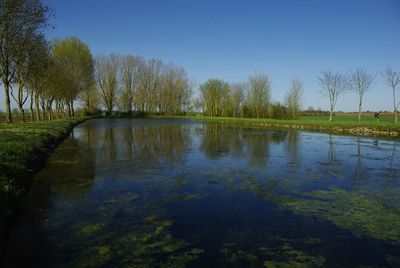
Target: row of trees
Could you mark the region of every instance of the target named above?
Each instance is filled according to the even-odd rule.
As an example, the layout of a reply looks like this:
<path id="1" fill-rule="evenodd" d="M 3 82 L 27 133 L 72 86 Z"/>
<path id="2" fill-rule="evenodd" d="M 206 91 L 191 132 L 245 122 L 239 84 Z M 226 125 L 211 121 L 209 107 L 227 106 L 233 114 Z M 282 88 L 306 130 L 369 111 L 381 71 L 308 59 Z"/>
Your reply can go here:
<path id="1" fill-rule="evenodd" d="M 293 80 L 285 98 L 285 105 L 271 102 L 271 82 L 268 76 L 264 74 L 257 74 L 249 78 L 247 83 L 228 84 L 228 83 L 218 79 L 211 79 L 200 85 L 200 97 L 196 102 L 195 106 L 201 109 L 205 115 L 213 117 L 218 116 L 249 117 L 259 118 L 262 117 L 281 117 L 294 119 L 298 117 L 300 110 L 303 91 L 303 82 L 298 79 Z M 278 109 L 283 110 L 277 113 Z"/>
<path id="2" fill-rule="evenodd" d="M 12 123 L 11 99 L 15 100 L 24 122 L 26 116 L 24 107 L 28 102 L 32 120 L 39 120 L 66 117 L 71 117 L 75 116 L 74 102 L 79 100 L 83 105 L 85 112 L 90 113 L 99 109 L 102 105 L 110 115 L 115 108 L 128 113 L 133 111 L 177 114 L 188 108 L 192 92 L 190 82 L 184 69 L 170 64 L 165 64 L 158 59 L 145 60 L 141 57 L 132 55 L 120 56 L 113 54 L 93 57 L 88 46 L 77 38 L 73 37 L 62 40 L 54 40 L 50 42 L 44 37 L 43 30 L 50 25 L 48 21 L 52 14 L 48 7 L 39 0 L 12 0 L 0 2 L 0 77 L 5 91 L 6 119 L 8 123 Z"/>
<path id="3" fill-rule="evenodd" d="M 200 109 L 205 115 L 213 117 L 216 116 L 249 117 L 257 118 L 262 117 L 268 117 L 280 119 L 295 119 L 299 116 L 301 109 L 303 90 L 304 90 L 303 81 L 299 79 L 292 80 L 283 104 L 271 102 L 271 82 L 267 75 L 263 74 L 257 74 L 249 78 L 247 83 L 228 84 L 228 83 L 218 79 L 211 79 L 200 85 L 200 98 L 196 101 L 195 106 Z M 364 68 L 357 68 L 355 71 L 347 75 L 326 71 L 322 71 L 317 78 L 320 86 L 319 93 L 329 99 L 329 121 L 332 121 L 334 110 L 338 100 L 345 92 L 355 92 L 358 96 L 358 120 L 361 121 L 362 111 L 362 107 L 365 95 L 371 88 L 376 77 L 375 75 L 369 74 Z M 400 101 L 395 99 L 399 92 L 400 81 L 400 74 L 388 66 L 382 75 L 387 85 L 391 88 L 393 101 L 393 109 L 395 116 L 395 123 L 398 123 L 398 110 L 400 106 Z"/>
<path id="4" fill-rule="evenodd" d="M 6 119 L 8 123 L 13 123 L 10 104 L 11 97 L 14 99 L 25 122 L 25 112 L 23 107 L 30 97 L 30 107 L 31 117 L 41 121 L 47 115 L 48 119 L 54 119 L 54 111 L 58 112 L 56 117 L 67 116 L 74 117 L 74 101 L 86 91 L 92 88 L 94 84 L 94 62 L 88 46 L 75 37 L 62 40 L 55 40 L 50 43 L 46 39 L 42 31 L 49 25 L 48 20 L 52 14 L 49 8 L 39 0 L 12 0 L 8 1 L 1 1 L 0 12 L 0 76 L 5 91 Z"/>
<path id="5" fill-rule="evenodd" d="M 20 112 L 25 121 L 24 105 L 29 101 L 31 117 L 36 120 L 59 118 L 65 116 L 74 117 L 74 102 L 80 100 L 86 112 L 91 113 L 103 106 L 110 115 L 115 108 L 128 114 L 134 111 L 145 112 L 156 112 L 168 114 L 177 114 L 189 110 L 192 93 L 192 87 L 185 70 L 170 64 L 165 64 L 159 59 L 145 60 L 141 57 L 131 55 L 121 56 L 114 54 L 93 57 L 88 46 L 77 38 L 73 37 L 62 40 L 47 41 L 43 33 L 52 14 L 48 7 L 39 0 L 5 0 L 0 2 L 0 76 L 5 92 L 6 116 L 8 124 L 12 122 L 10 99 L 14 99 Z M 195 101 L 194 106 L 208 116 L 265 117 L 294 119 L 299 116 L 303 92 L 303 83 L 300 79 L 292 80 L 283 104 L 271 102 L 271 81 L 266 74 L 258 74 L 250 77 L 246 83 L 230 84 L 220 79 L 211 79 L 200 85 L 200 98 Z M 376 76 L 367 73 L 364 69 L 360 68 L 348 75 L 323 71 L 318 77 L 321 94 L 328 97 L 330 105 L 330 122 L 339 97 L 349 90 L 356 92 L 359 98 L 358 104 L 359 120 L 361 119 L 363 101 L 366 94 L 371 88 Z M 396 99 L 400 83 L 400 74 L 389 66 L 382 75 L 392 91 L 395 121 L 397 124 L 400 101 Z"/>
<path id="6" fill-rule="evenodd" d="M 50 12 L 48 8 L 42 4 L 40 0 L 34 1 L 22 1 L 1 1 L 0 14 L 0 74 L 5 92 L 5 99 L 7 118 L 7 122 L 12 123 L 10 103 L 10 96 L 13 84 L 18 84 L 18 93 L 13 94 L 17 101 L 19 107 L 26 101 L 26 97 L 23 96 L 21 90 L 25 85 L 33 69 L 40 68 L 40 64 L 35 60 L 36 56 L 42 52 L 39 47 L 45 42 L 41 30 L 47 26 L 47 22 Z"/>
<path id="7" fill-rule="evenodd" d="M 321 95 L 328 97 L 330 106 L 330 114 L 329 121 L 332 121 L 334 109 L 340 96 L 349 91 L 355 92 L 358 96 L 358 120 L 361 121 L 362 110 L 362 106 L 365 94 L 370 90 L 376 76 L 368 73 L 363 68 L 357 68 L 356 70 L 348 75 L 345 75 L 328 71 L 324 71 L 317 77 L 321 88 L 320 91 Z M 395 123 L 398 123 L 398 110 L 400 105 L 400 101 L 395 100 L 398 92 L 400 83 L 400 74 L 394 70 L 391 66 L 388 66 L 382 75 L 385 81 L 392 91 L 393 105 L 393 109 L 395 116 Z"/>
<path id="8" fill-rule="evenodd" d="M 192 92 L 191 86 L 185 70 L 170 64 L 165 64 L 159 59 L 144 60 L 142 57 L 133 55 L 119 56 L 115 54 L 97 56 L 95 60 L 95 77 L 98 90 L 103 106 L 107 109 L 107 114 L 111 114 L 114 108 L 118 108 L 118 110 L 129 114 L 134 111 L 145 112 L 155 112 L 169 114 L 178 114 L 187 109 L 189 105 Z"/>

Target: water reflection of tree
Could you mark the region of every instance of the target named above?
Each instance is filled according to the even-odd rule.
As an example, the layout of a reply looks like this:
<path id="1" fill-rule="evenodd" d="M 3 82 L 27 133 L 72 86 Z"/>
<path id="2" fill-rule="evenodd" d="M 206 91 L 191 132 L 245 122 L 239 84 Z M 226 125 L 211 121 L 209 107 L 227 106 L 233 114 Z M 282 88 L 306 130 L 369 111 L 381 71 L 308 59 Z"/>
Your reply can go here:
<path id="1" fill-rule="evenodd" d="M 354 171 L 353 176 L 353 182 L 354 184 L 358 184 L 362 182 L 364 178 L 364 166 L 362 162 L 361 149 L 361 142 L 359 137 L 357 137 L 357 145 L 356 162 Z"/>
<path id="2" fill-rule="evenodd" d="M 95 167 L 94 165 L 96 157 L 96 142 L 100 137 L 98 133 L 94 132 L 87 128 L 80 128 L 74 137 L 64 141 L 56 152 L 53 159 L 49 163 L 46 168 L 45 171 L 50 174 L 51 179 L 51 186 L 56 190 L 57 194 L 70 198 L 78 198 L 90 191 L 95 177 Z M 57 174 L 56 177 L 51 176 L 52 173 Z M 46 178 L 50 176 L 45 173 Z"/>
<path id="3" fill-rule="evenodd" d="M 87 125 L 73 130 L 70 137 L 63 142 L 59 146 L 48 161 L 45 168 L 36 175 L 32 189 L 32 200 L 28 203 L 34 207 L 38 207 L 42 208 L 51 206 L 50 200 L 52 192 L 64 198 L 78 198 L 82 196 L 91 189 L 94 179 L 95 168 L 94 164 L 96 156 L 96 144 L 100 137 L 97 131 L 94 131 Z"/>
<path id="4" fill-rule="evenodd" d="M 272 139 L 273 135 L 269 133 L 261 133 L 263 134 L 251 135 L 246 136 L 247 139 L 246 139 L 249 145 L 249 164 L 258 167 L 266 167 L 267 165 L 270 154 L 270 143 Z"/>
<path id="5" fill-rule="evenodd" d="M 399 157 L 398 153 L 397 152 L 397 143 L 395 140 L 393 143 L 391 156 L 390 159 L 391 159 L 390 162 L 392 168 L 394 167 L 398 167 Z"/>
<path id="6" fill-rule="evenodd" d="M 396 180 L 400 178 L 399 176 L 400 172 L 399 168 L 400 166 L 400 156 L 398 152 L 397 147 L 399 143 L 397 141 L 394 141 L 390 142 L 392 146 L 391 149 L 388 149 L 389 156 L 385 159 L 388 159 L 387 164 L 388 162 L 388 167 L 386 168 L 386 172 L 382 172 L 384 176 L 390 180 L 388 180 L 389 184 L 388 187 L 392 187 L 394 182 L 396 185 Z M 376 147 L 376 149 L 379 149 L 379 139 L 375 139 L 373 142 L 374 147 Z"/>
<path id="7" fill-rule="evenodd" d="M 390 184 L 395 183 L 397 183 L 397 181 L 400 177 L 399 167 L 400 167 L 399 155 L 397 149 L 398 142 L 394 141 L 392 143 L 392 149 L 390 155 L 390 166 L 388 172 L 386 172 L 386 177 L 388 177 Z"/>
<path id="8" fill-rule="evenodd" d="M 224 130 L 226 129 L 223 125 L 215 124 L 208 124 L 204 126 L 203 131 L 203 139 L 201 144 L 200 149 L 208 158 L 213 160 L 218 159 L 229 154 L 230 150 L 230 140 L 231 136 L 236 134 L 231 133 L 230 135 Z"/>
<path id="9" fill-rule="evenodd" d="M 186 157 L 186 152 L 191 143 L 190 133 L 188 128 L 184 126 L 165 126 L 160 128 L 160 137 L 159 135 L 160 143 L 160 148 L 164 151 L 165 160 L 170 164 L 184 164 Z"/>
<path id="10" fill-rule="evenodd" d="M 333 166 L 335 164 L 336 160 L 336 155 L 334 143 L 332 137 L 332 135 L 329 135 L 328 145 L 329 143 L 328 149 L 327 164 L 331 166 Z"/>
<path id="11" fill-rule="evenodd" d="M 109 127 L 111 128 L 106 128 L 104 131 L 104 137 L 100 150 L 100 156 L 102 160 L 102 161 L 111 162 L 117 160 L 117 149 L 114 132 L 114 128 Z"/>
<path id="12" fill-rule="evenodd" d="M 289 130 L 286 137 L 285 149 L 290 158 L 290 161 L 298 163 L 299 161 L 299 156 L 300 144 L 298 131 L 294 130 Z"/>
<path id="13" fill-rule="evenodd" d="M 330 176 L 339 177 L 343 167 L 342 167 L 340 159 L 337 158 L 336 152 L 335 143 L 331 134 L 329 134 L 327 144 L 328 142 L 328 150 L 326 160 L 319 163 L 323 166 L 321 170 L 322 174 L 325 174 Z"/>
<path id="14" fill-rule="evenodd" d="M 250 165 L 258 167 L 265 167 L 267 166 L 270 154 L 270 143 L 281 143 L 286 139 L 288 131 L 284 131 L 244 130 L 232 129 L 228 126 L 220 124 L 205 124 L 201 129 L 201 135 L 202 139 L 200 149 L 209 159 L 215 160 L 225 156 L 230 156 L 236 158 L 246 158 Z M 292 137 L 292 141 L 293 143 L 296 137 Z"/>
<path id="15" fill-rule="evenodd" d="M 190 136 L 187 129 L 183 126 L 166 125 L 164 126 L 141 126 L 130 128 L 108 128 L 104 130 L 104 137 L 100 151 L 100 161 L 104 165 L 113 163 L 117 161 L 131 162 L 132 161 L 140 161 L 147 165 L 158 165 L 164 162 L 171 165 L 176 165 L 183 164 L 186 158 L 185 156 L 187 149 L 190 144 Z"/>
<path id="16" fill-rule="evenodd" d="M 132 160 L 133 156 L 133 145 L 134 141 L 133 128 L 129 127 L 121 129 L 121 132 L 122 140 L 126 142 L 126 146 L 127 145 L 125 149 L 124 158 L 128 160 Z"/>

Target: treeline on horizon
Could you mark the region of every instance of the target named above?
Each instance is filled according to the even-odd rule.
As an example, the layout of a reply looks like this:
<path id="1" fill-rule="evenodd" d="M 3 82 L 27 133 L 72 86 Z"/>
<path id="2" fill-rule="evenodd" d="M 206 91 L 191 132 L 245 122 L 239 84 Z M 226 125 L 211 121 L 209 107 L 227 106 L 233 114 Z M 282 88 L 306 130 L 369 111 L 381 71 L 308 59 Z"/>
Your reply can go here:
<path id="1" fill-rule="evenodd" d="M 105 109 L 107 115 L 111 115 L 116 111 L 131 115 L 133 112 L 178 115 L 188 112 L 201 111 L 204 115 L 214 117 L 218 116 L 287 119 L 296 119 L 300 116 L 304 87 L 303 82 L 300 78 L 292 80 L 283 103 L 273 102 L 271 98 L 272 91 L 270 78 L 265 74 L 254 74 L 245 82 L 232 84 L 216 78 L 211 78 L 199 86 L 199 96 L 194 99 L 193 94 L 194 85 L 189 79 L 184 68 L 164 63 L 159 59 L 145 59 L 140 56 L 114 54 L 93 56 L 88 45 L 75 37 L 47 41 L 43 32 L 50 25 L 49 20 L 54 14 L 41 0 L 1 0 L 0 43 L 0 75 L 5 92 L 6 122 L 12 123 L 11 99 L 15 101 L 24 122 L 26 118 L 26 105 L 29 99 L 30 119 L 38 121 L 75 116 L 74 102 L 79 101 L 86 114 L 96 114 Z M 358 96 L 358 116 L 361 121 L 363 99 L 366 92 L 370 90 L 376 76 L 369 73 L 362 68 L 358 68 L 348 75 L 324 71 L 317 77 L 320 87 L 319 93 L 329 99 L 329 118 L 331 122 L 338 99 L 347 91 L 355 92 Z M 389 65 L 382 75 L 392 91 L 393 110 L 397 124 L 397 113 L 400 103 L 396 98 L 399 90 L 400 74 Z"/>

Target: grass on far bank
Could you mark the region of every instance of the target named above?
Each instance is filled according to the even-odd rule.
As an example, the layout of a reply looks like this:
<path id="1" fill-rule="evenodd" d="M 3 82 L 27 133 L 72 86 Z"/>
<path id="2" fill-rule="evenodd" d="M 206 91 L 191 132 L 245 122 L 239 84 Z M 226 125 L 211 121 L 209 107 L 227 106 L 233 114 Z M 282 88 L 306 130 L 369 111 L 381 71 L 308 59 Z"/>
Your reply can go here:
<path id="1" fill-rule="evenodd" d="M 250 124 L 266 123 L 277 127 L 282 126 L 282 127 L 299 126 L 327 129 L 332 129 L 338 127 L 346 129 L 357 128 L 366 128 L 387 131 L 393 131 L 400 132 L 400 123 L 394 124 L 394 116 L 381 116 L 379 122 L 371 115 L 365 115 L 359 123 L 357 116 L 349 116 L 343 115 L 334 117 L 332 122 L 328 122 L 329 116 L 303 116 L 296 120 L 273 119 L 269 118 L 245 118 L 223 117 L 209 117 L 198 115 L 188 117 L 196 120 L 218 122 L 224 123 L 241 124 L 245 125 Z"/>

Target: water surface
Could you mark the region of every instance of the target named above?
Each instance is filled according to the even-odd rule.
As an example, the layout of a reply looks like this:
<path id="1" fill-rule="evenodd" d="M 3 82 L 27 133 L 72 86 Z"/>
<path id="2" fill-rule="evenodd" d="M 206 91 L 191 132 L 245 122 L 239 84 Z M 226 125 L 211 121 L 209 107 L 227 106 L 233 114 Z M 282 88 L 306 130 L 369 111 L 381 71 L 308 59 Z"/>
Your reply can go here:
<path id="1" fill-rule="evenodd" d="M 36 175 L 26 214 L 22 223 L 14 232 L 9 247 L 8 262 L 14 266 L 61 267 L 352 267 L 400 267 L 400 144 L 396 141 L 324 134 L 283 129 L 248 129 L 217 124 L 207 124 L 186 120 L 128 119 L 95 119 L 76 127 L 69 138 L 64 141 L 50 158 L 44 169 Z"/>

